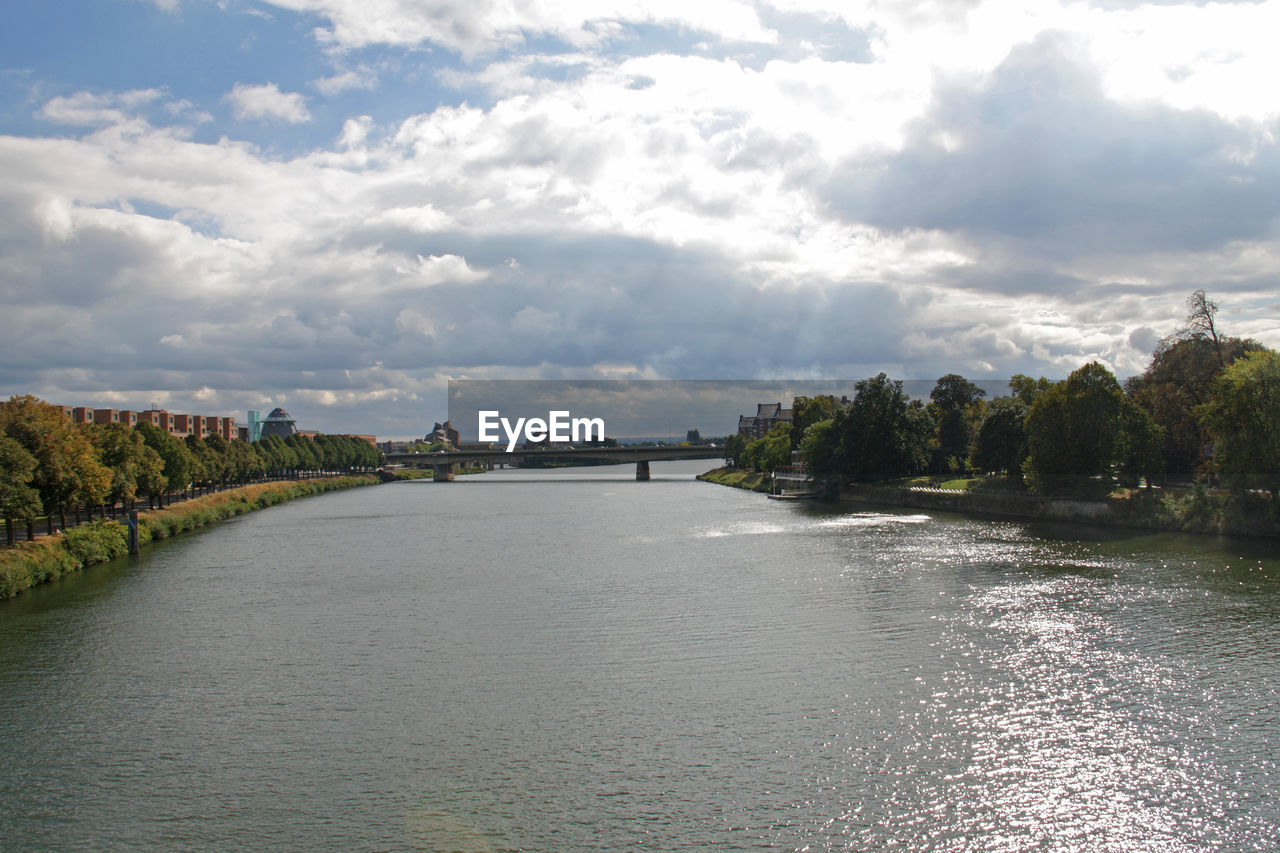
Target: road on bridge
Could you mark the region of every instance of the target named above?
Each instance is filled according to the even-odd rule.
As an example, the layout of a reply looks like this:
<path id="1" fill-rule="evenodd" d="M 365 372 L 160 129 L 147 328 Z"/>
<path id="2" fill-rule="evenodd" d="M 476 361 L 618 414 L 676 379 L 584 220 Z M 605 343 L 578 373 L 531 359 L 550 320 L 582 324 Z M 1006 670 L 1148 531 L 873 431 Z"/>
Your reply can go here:
<path id="1" fill-rule="evenodd" d="M 454 466 L 480 462 L 488 463 L 511 462 L 518 459 L 535 458 L 550 460 L 589 460 L 613 464 L 637 463 L 637 480 L 649 480 L 649 462 L 665 460 L 721 458 L 724 448 L 713 445 L 689 445 L 685 446 L 636 446 L 559 448 L 546 446 L 508 450 L 499 447 L 422 453 L 386 453 L 386 463 L 415 467 L 430 467 L 436 469 L 436 480 L 452 480 Z"/>

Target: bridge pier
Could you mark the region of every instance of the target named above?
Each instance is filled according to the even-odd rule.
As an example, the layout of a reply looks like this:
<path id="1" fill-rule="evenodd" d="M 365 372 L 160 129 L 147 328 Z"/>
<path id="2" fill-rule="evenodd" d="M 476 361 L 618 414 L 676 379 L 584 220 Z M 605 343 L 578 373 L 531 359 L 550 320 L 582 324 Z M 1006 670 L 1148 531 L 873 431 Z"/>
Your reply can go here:
<path id="1" fill-rule="evenodd" d="M 450 462 L 445 464 L 437 465 L 433 466 L 434 472 L 434 481 L 439 482 L 450 482 L 455 480 L 454 467 Z"/>
<path id="2" fill-rule="evenodd" d="M 644 461 L 637 461 L 636 466 L 636 481 L 648 481 L 651 479 L 650 472 L 650 462 L 646 460 Z"/>

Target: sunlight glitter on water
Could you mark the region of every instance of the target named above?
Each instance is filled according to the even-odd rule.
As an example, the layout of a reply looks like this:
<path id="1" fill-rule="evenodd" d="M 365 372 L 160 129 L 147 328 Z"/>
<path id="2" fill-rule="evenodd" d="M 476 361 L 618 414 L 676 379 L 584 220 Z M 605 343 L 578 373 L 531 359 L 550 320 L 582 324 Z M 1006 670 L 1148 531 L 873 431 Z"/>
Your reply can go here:
<path id="1" fill-rule="evenodd" d="M 234 528 L 161 545 L 139 559 L 38 592 L 0 619 L 0 791 L 0 837 L 17 850 L 192 849 L 465 849 L 554 853 L 601 850 L 1190 851 L 1269 850 L 1280 831 L 1280 563 L 1252 552 L 1224 553 L 1188 538 L 1043 535 L 1024 525 L 912 513 L 832 511 L 696 483 L 526 478 L 514 475 L 453 486 L 406 484 L 300 502 L 234 522 Z"/>
<path id="2" fill-rule="evenodd" d="M 841 754 L 824 751 L 838 769 L 826 782 L 831 813 L 795 850 L 905 849 L 939 851 L 1088 851 L 1266 849 L 1276 810 L 1242 813 L 1239 780 L 1220 770 L 1224 741 L 1209 721 L 1219 711 L 1196 693 L 1197 674 L 1152 652 L 1148 623 L 1125 621 L 1130 611 L 1186 598 L 1185 589 L 1167 593 L 1122 581 L 1131 565 L 1103 551 L 1035 541 L 1004 526 L 1001 536 L 990 536 L 995 525 L 960 524 L 927 545 L 880 535 L 874 562 L 917 584 L 930 574 L 974 566 L 954 611 L 934 614 L 942 630 L 931 646 L 937 660 L 915 666 L 917 690 L 899 688 L 895 702 L 854 702 L 832 716 L 848 725 Z M 879 774 L 879 790 L 858 800 L 833 799 L 831 795 L 865 788 L 858 780 Z M 823 796 L 796 804 L 800 812 L 816 810 Z M 1255 702 L 1275 693 L 1273 680 Z"/>

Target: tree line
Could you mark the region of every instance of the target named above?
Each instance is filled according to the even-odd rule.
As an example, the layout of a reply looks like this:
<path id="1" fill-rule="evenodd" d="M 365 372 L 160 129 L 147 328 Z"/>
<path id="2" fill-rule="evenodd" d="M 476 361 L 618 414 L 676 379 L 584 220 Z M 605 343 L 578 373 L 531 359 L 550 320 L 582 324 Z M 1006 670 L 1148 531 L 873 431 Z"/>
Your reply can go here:
<path id="1" fill-rule="evenodd" d="M 297 476 L 300 472 L 353 472 L 375 468 L 382 463 L 382 454 L 366 441 L 353 436 L 272 436 L 253 443 L 226 439 L 219 435 L 177 437 L 151 424 L 76 424 L 67 419 L 60 408 L 31 396 L 16 396 L 0 404 L 0 518 L 30 524 L 34 518 L 58 514 L 65 529 L 67 514 L 81 507 L 120 506 L 129 511 L 140 498 L 147 498 L 152 507 L 161 496 L 191 489 L 245 483 L 273 477 Z"/>
<path id="2" fill-rule="evenodd" d="M 1043 495 L 1098 495 L 1116 487 L 1219 478 L 1235 490 L 1265 490 L 1275 502 L 1280 494 L 1280 355 L 1253 340 L 1220 334 L 1216 324 L 1217 307 L 1201 289 L 1189 297 L 1187 323 L 1159 343 L 1146 370 L 1122 383 L 1098 361 L 1085 364 L 1061 381 L 1017 375 L 1009 382 L 1010 393 L 987 401 L 985 390 L 956 373 L 940 377 L 926 401 L 912 399 L 884 373 L 856 383 L 854 399 L 844 407 L 829 397 L 795 399 L 792 424 L 778 424 L 768 436 L 752 441 L 736 435 L 726 443 L 726 459 L 772 473 L 799 452 L 810 475 L 823 483 L 872 482 L 921 474 L 988 475 L 1002 477 Z"/>

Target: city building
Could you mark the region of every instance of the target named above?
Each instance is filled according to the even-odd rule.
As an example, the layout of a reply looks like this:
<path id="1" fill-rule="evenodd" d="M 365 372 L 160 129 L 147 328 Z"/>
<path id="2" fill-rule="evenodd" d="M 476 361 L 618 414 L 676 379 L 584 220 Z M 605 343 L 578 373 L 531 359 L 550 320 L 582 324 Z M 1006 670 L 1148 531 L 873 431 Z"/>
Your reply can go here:
<path id="1" fill-rule="evenodd" d="M 264 438 L 275 435 L 284 438 L 297 433 L 295 420 L 280 406 L 271 411 L 269 415 L 260 422 L 260 436 Z"/>
<path id="2" fill-rule="evenodd" d="M 249 410 L 247 413 L 247 424 L 246 428 L 241 429 L 241 437 L 245 440 L 251 442 L 257 442 L 261 437 L 261 412 L 256 410 Z"/>
<path id="3" fill-rule="evenodd" d="M 434 424 L 433 431 L 426 436 L 424 440 L 429 444 L 437 442 L 442 442 L 449 448 L 457 448 L 460 443 L 461 439 L 459 431 L 453 428 L 450 421 L 442 423 L 437 422 Z"/>
<path id="4" fill-rule="evenodd" d="M 757 412 L 755 416 L 741 415 L 739 419 L 738 434 L 753 440 L 763 437 L 769 433 L 771 429 L 779 423 L 791 423 L 793 419 L 793 411 L 782 407 L 780 403 L 763 403 L 757 405 Z"/>

